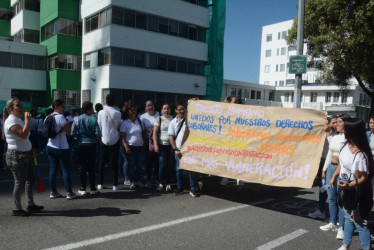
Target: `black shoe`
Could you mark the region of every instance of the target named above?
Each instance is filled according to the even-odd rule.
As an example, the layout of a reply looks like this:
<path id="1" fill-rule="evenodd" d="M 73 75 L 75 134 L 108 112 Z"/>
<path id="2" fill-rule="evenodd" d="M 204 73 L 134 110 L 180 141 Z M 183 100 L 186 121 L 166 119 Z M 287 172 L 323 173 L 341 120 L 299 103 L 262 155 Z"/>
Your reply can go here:
<path id="1" fill-rule="evenodd" d="M 175 191 L 175 196 L 178 196 L 183 194 L 183 192 L 184 194 L 183 189 L 177 189 L 176 193 Z"/>
<path id="2" fill-rule="evenodd" d="M 43 206 L 33 205 L 32 206 L 28 206 L 27 209 L 28 213 L 35 213 L 39 212 L 45 208 Z"/>
<path id="3" fill-rule="evenodd" d="M 21 209 L 22 210 L 13 210 L 12 215 L 13 216 L 28 217 L 30 215 L 29 212 L 27 212 Z"/>
<path id="4" fill-rule="evenodd" d="M 194 197 L 199 197 L 200 195 L 195 191 L 197 190 L 191 190 L 189 194 Z"/>

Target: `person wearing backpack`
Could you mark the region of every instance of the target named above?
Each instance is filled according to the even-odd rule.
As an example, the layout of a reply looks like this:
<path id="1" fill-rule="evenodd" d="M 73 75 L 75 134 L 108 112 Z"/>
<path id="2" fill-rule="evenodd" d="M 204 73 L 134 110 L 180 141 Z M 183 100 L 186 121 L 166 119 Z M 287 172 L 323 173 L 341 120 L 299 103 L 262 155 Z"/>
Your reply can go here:
<path id="1" fill-rule="evenodd" d="M 355 228 L 359 234 L 362 249 L 371 249 L 370 237 L 370 233 L 368 229 L 368 217 L 373 205 L 373 190 L 371 182 L 374 172 L 374 167 L 373 156 L 368 142 L 366 138 L 365 129 L 365 125 L 363 121 L 357 118 L 348 118 L 344 123 L 344 132 L 347 142 L 343 147 L 339 155 L 339 164 L 330 182 L 331 187 L 336 184 L 335 177 L 339 176 L 339 180 L 337 183 L 339 190 L 340 204 L 344 209 L 345 218 L 343 243 L 339 250 L 344 250 L 349 249 Z"/>
<path id="2" fill-rule="evenodd" d="M 114 108 L 115 102 L 115 96 L 112 94 L 108 94 L 106 97 L 106 101 L 107 107 L 102 110 L 98 113 L 98 123 L 102 134 L 101 141 L 101 160 L 99 174 L 99 183 L 97 187 L 100 190 L 104 188 L 104 165 L 108 160 L 108 158 L 113 170 L 113 190 L 121 190 L 124 188 L 122 185 L 118 185 L 118 158 L 120 141 L 120 137 L 119 130 L 121 122 L 121 113 Z"/>
<path id="3" fill-rule="evenodd" d="M 101 135 L 99 127 L 96 118 L 92 115 L 94 111 L 92 102 L 86 100 L 82 105 L 83 114 L 78 117 L 75 117 L 72 127 L 72 131 L 71 133 L 77 142 L 77 150 L 76 150 L 80 166 L 79 167 L 81 186 L 77 193 L 83 195 L 87 194 L 86 189 L 86 173 L 89 172 L 90 190 L 90 194 L 95 194 L 98 192 L 95 185 L 95 174 L 96 152 L 96 146 L 99 139 Z"/>
<path id="4" fill-rule="evenodd" d="M 62 169 L 63 177 L 65 188 L 67 194 L 66 199 L 70 200 L 76 198 L 76 194 L 72 191 L 72 187 L 70 175 L 70 152 L 66 134 L 71 132 L 71 124 L 67 122 L 64 116 L 65 112 L 65 103 L 60 99 L 56 99 L 52 105 L 54 112 L 45 118 L 43 134 L 48 137 L 48 141 L 46 149 L 47 156 L 50 164 L 50 168 L 49 179 L 51 192 L 50 195 L 51 200 L 62 196 L 57 190 L 56 180 L 57 170 L 58 165 L 60 165 Z"/>
<path id="5" fill-rule="evenodd" d="M 158 117 L 155 122 L 152 135 L 153 139 L 154 151 L 158 154 L 159 166 L 159 184 L 157 190 L 161 192 L 166 186 L 166 191 L 171 191 L 170 181 L 171 177 L 173 159 L 172 150 L 168 133 L 168 128 L 170 124 L 173 119 L 170 114 L 171 110 L 170 105 L 164 104 L 162 107 L 162 116 Z"/>
<path id="6" fill-rule="evenodd" d="M 177 115 L 171 122 L 168 129 L 168 133 L 171 145 L 174 151 L 175 155 L 175 164 L 177 184 L 177 190 L 175 193 L 176 196 L 183 194 L 183 171 L 179 167 L 179 163 L 182 156 L 180 149 L 182 145 L 183 136 L 186 129 L 186 123 L 184 115 L 185 115 L 185 108 L 183 104 L 179 104 L 175 110 Z M 190 195 L 194 197 L 199 197 L 199 194 L 197 193 L 196 182 L 197 184 L 196 177 L 197 179 L 196 173 L 187 170 L 189 176 L 190 186 Z"/>

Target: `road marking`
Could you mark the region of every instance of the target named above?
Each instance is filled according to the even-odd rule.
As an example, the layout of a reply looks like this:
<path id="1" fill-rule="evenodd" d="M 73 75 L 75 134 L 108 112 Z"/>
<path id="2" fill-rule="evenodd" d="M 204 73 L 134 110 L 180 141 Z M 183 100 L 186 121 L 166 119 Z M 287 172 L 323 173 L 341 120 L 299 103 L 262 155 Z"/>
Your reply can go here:
<path id="1" fill-rule="evenodd" d="M 268 243 L 263 245 L 256 248 L 256 250 L 269 250 L 277 247 L 300 236 L 308 232 L 309 231 L 307 231 L 303 229 L 298 229 L 298 230 L 274 240 Z"/>
<path id="2" fill-rule="evenodd" d="M 104 236 L 82 241 L 54 247 L 46 249 L 44 250 L 57 250 L 74 249 L 78 248 L 92 245 L 106 242 L 130 236 L 152 231 L 167 227 L 168 227 L 183 223 L 208 217 L 218 215 L 224 213 L 230 212 L 244 208 L 248 207 L 251 205 L 260 204 L 268 202 L 275 199 L 268 199 L 266 200 L 254 202 L 249 205 L 246 204 L 219 210 L 214 211 L 201 214 L 184 218 L 163 223 L 145 227 L 140 228 L 115 234 Z"/>

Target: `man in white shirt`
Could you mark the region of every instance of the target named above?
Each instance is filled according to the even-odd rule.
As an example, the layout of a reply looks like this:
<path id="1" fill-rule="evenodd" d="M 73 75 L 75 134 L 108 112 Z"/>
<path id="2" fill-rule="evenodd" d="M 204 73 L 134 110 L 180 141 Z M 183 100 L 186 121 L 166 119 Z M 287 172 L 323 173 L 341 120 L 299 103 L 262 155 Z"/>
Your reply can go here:
<path id="1" fill-rule="evenodd" d="M 159 116 L 158 112 L 155 111 L 155 107 L 152 101 L 148 100 L 145 105 L 145 107 L 146 113 L 142 114 L 140 118 L 145 127 L 146 132 L 147 140 L 144 144 L 148 145 L 149 142 L 149 138 L 150 134 L 153 129 L 154 124 L 156 120 Z M 153 176 L 157 179 L 158 176 L 159 166 L 158 156 L 156 152 L 152 151 L 149 151 L 149 150 L 148 146 L 146 146 L 146 164 L 147 178 L 146 187 L 149 188 L 151 187 L 151 183 L 152 177 Z"/>
<path id="2" fill-rule="evenodd" d="M 180 149 L 182 145 L 182 142 L 186 127 L 186 121 L 184 117 L 185 109 L 183 104 L 179 104 L 175 110 L 177 116 L 171 121 L 168 129 L 168 133 L 171 145 L 174 150 L 175 154 L 175 164 L 176 172 L 177 186 L 177 190 L 175 193 L 176 196 L 183 194 L 183 176 L 182 171 L 179 167 L 179 163 L 182 156 Z M 190 186 L 190 195 L 194 197 L 199 197 L 196 186 L 196 173 L 187 170 L 189 176 Z"/>
<path id="3" fill-rule="evenodd" d="M 115 96 L 109 93 L 106 97 L 106 101 L 107 107 L 102 110 L 98 113 L 98 123 L 102 134 L 101 141 L 101 160 L 99 174 L 99 179 L 97 189 L 103 189 L 104 179 L 104 166 L 105 162 L 109 161 L 113 169 L 113 190 L 119 190 L 123 189 L 123 185 L 118 185 L 118 164 L 119 142 L 120 137 L 119 130 L 121 122 L 121 113 L 114 108 L 115 100 Z"/>

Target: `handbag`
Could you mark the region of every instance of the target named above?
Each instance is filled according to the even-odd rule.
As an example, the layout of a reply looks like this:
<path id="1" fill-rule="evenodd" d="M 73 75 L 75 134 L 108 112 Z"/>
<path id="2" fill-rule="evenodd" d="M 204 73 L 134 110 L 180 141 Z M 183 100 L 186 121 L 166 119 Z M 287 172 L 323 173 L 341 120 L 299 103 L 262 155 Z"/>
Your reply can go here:
<path id="1" fill-rule="evenodd" d="M 357 208 L 359 202 L 360 194 L 360 185 L 356 185 L 356 186 L 352 188 L 348 188 L 344 189 L 340 188 L 338 190 L 338 202 L 339 206 L 344 208 L 346 210 L 353 210 Z M 356 183 L 358 183 L 356 177 Z"/>

